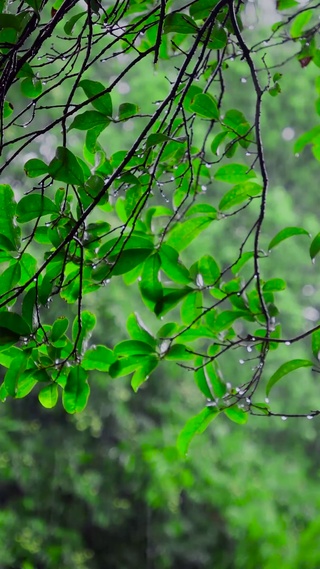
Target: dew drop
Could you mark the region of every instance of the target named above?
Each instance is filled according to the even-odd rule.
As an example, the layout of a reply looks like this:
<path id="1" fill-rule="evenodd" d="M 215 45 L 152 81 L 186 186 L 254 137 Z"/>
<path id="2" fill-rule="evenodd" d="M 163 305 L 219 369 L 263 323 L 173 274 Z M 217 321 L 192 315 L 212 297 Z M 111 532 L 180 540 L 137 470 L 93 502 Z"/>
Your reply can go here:
<path id="1" fill-rule="evenodd" d="M 245 363 L 246 362 L 242 359 L 240 359 L 239 362 L 241 365 Z"/>
<path id="2" fill-rule="evenodd" d="M 290 346 L 291 344 L 291 342 L 290 341 L 286 341 L 285 344 L 286 346 Z"/>
<path id="3" fill-rule="evenodd" d="M 284 422 L 285 420 L 286 422 L 287 418 L 286 416 L 282 416 L 281 418 Z"/>
<path id="4" fill-rule="evenodd" d="M 251 404 L 251 400 L 248 396 L 246 399 L 246 403 L 250 405 Z"/>
<path id="5" fill-rule="evenodd" d="M 252 352 L 252 347 L 251 346 L 247 346 L 247 352 L 250 352 L 248 353 Z"/>
<path id="6" fill-rule="evenodd" d="M 315 417 L 312 415 L 307 415 L 307 417 L 305 417 L 309 420 L 311 420 Z"/>
<path id="7" fill-rule="evenodd" d="M 247 81 L 247 79 L 243 77 L 242 76 L 241 81 L 242 83 L 246 83 Z"/>
<path id="8" fill-rule="evenodd" d="M 265 403 L 267 403 L 267 405 L 270 401 L 268 397 L 265 398 Z"/>
<path id="9" fill-rule="evenodd" d="M 201 189 L 203 192 L 207 191 L 207 188 L 204 184 L 203 186 L 202 184 Z"/>

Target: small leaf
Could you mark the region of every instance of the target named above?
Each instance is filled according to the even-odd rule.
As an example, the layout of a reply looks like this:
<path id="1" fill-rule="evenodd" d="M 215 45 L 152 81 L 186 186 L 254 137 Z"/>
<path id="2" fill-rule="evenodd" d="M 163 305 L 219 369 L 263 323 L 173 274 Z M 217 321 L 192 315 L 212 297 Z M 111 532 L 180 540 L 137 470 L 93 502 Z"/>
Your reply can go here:
<path id="1" fill-rule="evenodd" d="M 312 334 L 311 338 L 312 340 L 312 351 L 314 355 L 317 360 L 320 360 L 320 328 L 319 330 L 315 330 Z"/>
<path id="2" fill-rule="evenodd" d="M 143 365 L 136 370 L 132 377 L 131 382 L 131 386 L 134 391 L 137 392 L 139 388 L 145 381 L 149 379 L 149 377 L 153 370 L 157 367 L 159 363 L 159 359 L 154 356 L 150 356 L 152 357 L 147 357 L 143 358 Z"/>
<path id="3" fill-rule="evenodd" d="M 295 359 L 285 363 L 280 366 L 276 372 L 272 375 L 267 384 L 266 391 L 266 395 L 268 396 L 272 388 L 282 377 L 295 370 L 299 368 L 313 366 L 312 362 L 308 360 L 299 359 Z"/>
<path id="4" fill-rule="evenodd" d="M 214 176 L 216 180 L 228 183 L 236 183 L 236 184 L 244 182 L 251 178 L 256 178 L 256 173 L 251 169 L 247 166 L 242 164 L 229 164 L 219 168 L 216 172 Z"/>
<path id="5" fill-rule="evenodd" d="M 182 34 L 192 34 L 196 33 L 198 29 L 193 19 L 187 15 L 176 12 L 168 15 L 165 19 L 163 33 L 166 34 L 174 32 Z"/>
<path id="6" fill-rule="evenodd" d="M 272 292 L 281 291 L 286 289 L 286 283 L 283 279 L 279 278 L 273 278 L 275 279 L 271 279 L 264 284 L 263 287 L 263 291 L 266 292 Z"/>
<path id="7" fill-rule="evenodd" d="M 121 121 L 127 120 L 138 113 L 139 109 L 138 105 L 131 103 L 122 103 L 121 105 L 120 103 L 118 114 L 120 122 Z"/>
<path id="8" fill-rule="evenodd" d="M 39 392 L 38 397 L 39 400 L 42 406 L 49 409 L 53 408 L 57 404 L 58 398 L 58 387 L 56 383 L 51 383 L 50 385 L 46 386 Z"/>
<path id="9" fill-rule="evenodd" d="M 157 316 L 161 316 L 168 312 L 174 307 L 187 295 L 193 292 L 193 289 L 190 287 L 185 287 L 182 289 L 163 289 L 163 296 L 156 304 L 154 311 Z"/>
<path id="10" fill-rule="evenodd" d="M 277 0 L 277 10 L 282 11 L 280 10 L 285 10 L 298 6 L 299 4 L 300 3 L 295 0 Z"/>
<path id="11" fill-rule="evenodd" d="M 85 16 L 86 14 L 86 12 L 81 12 L 76 14 L 69 19 L 64 26 L 64 31 L 67 35 L 71 36 L 73 32 L 74 27 L 78 20 Z"/>
<path id="12" fill-rule="evenodd" d="M 83 369 L 88 370 L 96 370 L 104 372 L 109 370 L 110 365 L 115 362 L 116 359 L 114 355 L 112 350 L 102 345 L 98 345 L 86 351 L 82 360 L 82 364 Z"/>
<path id="13" fill-rule="evenodd" d="M 141 355 L 147 355 L 154 352 L 154 348 L 149 344 L 142 341 L 134 340 L 125 340 L 115 345 L 114 352 L 115 356 L 120 356 Z"/>
<path id="14" fill-rule="evenodd" d="M 31 159 L 26 162 L 24 166 L 24 170 L 27 176 L 31 178 L 42 176 L 48 174 L 48 165 L 43 162 L 42 160 L 36 159 Z"/>
<path id="15" fill-rule="evenodd" d="M 206 93 L 200 93 L 195 96 L 190 106 L 191 111 L 196 113 L 200 117 L 209 119 L 214 120 L 219 120 L 219 110 L 216 102 L 213 97 Z"/>
<path id="16" fill-rule="evenodd" d="M 320 234 L 319 232 L 313 240 L 310 246 L 310 256 L 312 260 L 314 259 L 319 252 L 320 250 Z"/>
<path id="17" fill-rule="evenodd" d="M 32 99 L 36 99 L 42 92 L 42 82 L 34 76 L 32 77 L 26 77 L 21 83 L 21 91 L 23 95 L 27 97 Z"/>
<path id="18" fill-rule="evenodd" d="M 6 184 L 1 184 L 0 187 L 0 250 L 14 251 L 18 249 L 20 238 L 20 230 L 14 222 L 14 217 L 16 210 L 16 203 L 14 200 L 14 193 L 10 186 Z"/>
<path id="19" fill-rule="evenodd" d="M 219 415 L 219 410 L 211 407 L 206 407 L 208 408 L 203 409 L 200 413 L 188 420 L 184 427 L 180 433 L 177 442 L 177 448 L 181 455 L 186 455 L 190 444 L 195 435 L 203 433 L 211 422 Z"/>
<path id="20" fill-rule="evenodd" d="M 245 201 L 249 198 L 259 195 L 262 191 L 262 187 L 255 183 L 251 182 L 247 182 L 242 184 L 237 185 L 228 192 L 225 195 L 222 199 L 219 204 L 219 210 L 223 211 L 227 210 Z"/>
<path id="21" fill-rule="evenodd" d="M 192 218 L 180 223 L 177 223 L 169 233 L 165 244 L 169 245 L 178 251 L 181 251 L 187 247 L 192 241 L 194 239 L 212 223 L 213 219 L 214 218 L 201 216 Z"/>
<path id="22" fill-rule="evenodd" d="M 48 172 L 53 179 L 55 180 L 64 182 L 68 184 L 83 185 L 84 181 L 84 176 L 83 171 L 76 157 L 68 148 L 64 147 L 58 147 L 56 151 L 56 155 L 50 163 L 48 167 Z"/>
<path id="23" fill-rule="evenodd" d="M 99 135 L 110 123 L 110 119 L 104 114 L 100 112 L 96 111 L 86 111 L 83 113 L 75 116 L 75 117 L 68 130 L 74 129 L 83 130 L 89 130 L 94 128 L 99 127 Z"/>
<path id="24" fill-rule="evenodd" d="M 286 239 L 291 237 L 295 235 L 306 235 L 310 237 L 310 235 L 305 229 L 297 227 L 287 227 L 276 234 L 276 235 L 270 242 L 268 246 L 269 251 L 281 242 Z"/>
<path id="25" fill-rule="evenodd" d="M 167 360 L 180 361 L 184 361 L 193 360 L 194 358 L 194 354 L 190 351 L 189 351 L 185 345 L 181 344 L 174 344 L 174 346 L 173 344 L 167 353 L 166 352 L 165 359 Z"/>
<path id="26" fill-rule="evenodd" d="M 293 39 L 295 39 L 301 36 L 303 31 L 303 29 L 308 23 L 312 17 L 313 12 L 310 8 L 310 10 L 304 10 L 297 14 L 298 15 L 294 18 L 293 23 L 290 29 L 290 34 Z"/>
<path id="27" fill-rule="evenodd" d="M 112 104 L 112 100 L 109 92 L 105 92 L 106 90 L 104 86 L 100 82 L 89 80 L 83 80 L 79 83 L 79 87 L 82 87 L 87 97 L 90 98 L 101 93 L 104 93 L 102 95 L 91 102 L 94 108 L 101 112 L 108 117 L 112 117 L 113 108 Z"/>
<path id="28" fill-rule="evenodd" d="M 62 399 L 64 409 L 71 414 L 81 412 L 86 407 L 90 391 L 87 381 L 87 372 L 79 366 L 71 367 L 67 380 Z"/>
<path id="29" fill-rule="evenodd" d="M 55 342 L 61 338 L 65 333 L 69 325 L 69 322 L 68 318 L 64 317 L 59 317 L 53 324 L 50 338 L 52 342 Z"/>
<path id="30" fill-rule="evenodd" d="M 56 213 L 57 214 L 60 212 L 54 202 L 47 197 L 41 194 L 33 193 L 23 197 L 18 203 L 16 210 L 17 218 L 19 223 L 26 223 L 34 219 L 44 216 Z"/>
<path id="31" fill-rule="evenodd" d="M 3 111 L 3 118 L 8 118 L 12 113 L 14 109 L 14 107 L 11 102 L 5 101 L 4 100 Z"/>
<path id="32" fill-rule="evenodd" d="M 245 410 L 237 406 L 233 406 L 224 410 L 224 414 L 232 421 L 238 424 L 243 424 L 247 423 L 248 419 L 248 413 L 244 411 Z"/>
<path id="33" fill-rule="evenodd" d="M 128 332 L 132 339 L 145 342 L 149 344 L 155 349 L 156 344 L 156 340 L 150 333 L 145 326 L 140 317 L 137 313 L 134 313 L 129 315 L 127 322 L 127 328 Z"/>

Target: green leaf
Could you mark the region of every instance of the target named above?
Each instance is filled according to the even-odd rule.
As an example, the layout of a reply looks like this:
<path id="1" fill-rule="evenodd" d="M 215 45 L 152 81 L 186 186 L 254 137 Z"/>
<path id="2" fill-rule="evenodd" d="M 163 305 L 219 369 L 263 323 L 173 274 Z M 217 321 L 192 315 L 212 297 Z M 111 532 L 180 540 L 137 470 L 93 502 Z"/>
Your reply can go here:
<path id="1" fill-rule="evenodd" d="M 212 362 L 209 362 L 206 366 L 204 371 L 206 376 L 207 376 L 208 382 L 215 396 L 219 398 L 223 397 L 226 394 L 227 390 L 225 383 L 222 380 L 219 374 L 219 371 L 216 370 Z"/>
<path id="2" fill-rule="evenodd" d="M 76 346 L 79 351 L 81 351 L 83 342 L 89 338 L 96 324 L 96 316 L 92 313 L 88 311 L 83 311 L 81 314 L 81 326 L 79 331 L 79 322 L 78 316 L 76 316 L 73 323 L 72 332 L 72 338 L 73 342 L 76 342 Z"/>
<path id="3" fill-rule="evenodd" d="M 224 410 L 224 414 L 232 421 L 238 424 L 246 424 L 248 420 L 248 413 L 241 408 L 237 406 L 233 406 Z"/>
<path id="4" fill-rule="evenodd" d="M 138 105 L 131 103 L 121 103 L 119 107 L 118 116 L 120 121 L 124 121 L 127 120 L 138 113 L 139 109 Z"/>
<path id="5" fill-rule="evenodd" d="M 312 17 L 313 13 L 313 10 L 309 9 L 311 10 L 306 10 L 302 11 L 294 18 L 293 23 L 290 29 L 290 33 L 291 37 L 295 39 L 300 37 L 303 33 L 303 29 L 308 23 Z"/>
<path id="6" fill-rule="evenodd" d="M 194 291 L 191 287 L 186 287 L 182 289 L 164 289 L 164 294 L 162 298 L 158 301 L 154 309 L 154 311 L 157 316 L 161 316 L 172 309 L 175 306 L 187 295 Z M 171 292 L 165 292 L 169 290 Z"/>
<path id="7" fill-rule="evenodd" d="M 27 365 L 28 357 L 25 352 L 21 351 L 12 361 L 8 370 L 5 375 L 4 380 L 5 387 L 7 391 L 10 396 L 14 397 L 16 396 L 17 388 L 20 376 L 24 371 Z"/>
<path id="8" fill-rule="evenodd" d="M 142 264 L 151 254 L 152 250 L 148 248 L 140 248 L 138 249 L 125 249 L 121 254 L 111 255 L 108 258 L 108 262 L 113 264 L 112 270 L 108 269 L 108 273 L 115 275 L 121 275 L 126 273 L 130 271 L 137 266 Z"/>
<path id="9" fill-rule="evenodd" d="M 58 387 L 56 383 L 51 383 L 50 385 L 46 386 L 39 392 L 38 397 L 39 401 L 43 407 L 50 409 L 54 407 L 57 403 L 58 399 Z"/>
<path id="10" fill-rule="evenodd" d="M 143 358 L 143 364 L 135 372 L 132 377 L 131 382 L 132 389 L 137 392 L 139 388 L 145 381 L 149 379 L 149 377 L 153 370 L 157 367 L 159 363 L 159 359 L 155 356 L 152 356 Z"/>
<path id="11" fill-rule="evenodd" d="M 144 361 L 151 356 L 136 354 L 131 356 L 123 357 L 112 364 L 109 369 L 109 373 L 112 378 L 116 378 L 125 376 L 135 371 L 144 365 Z"/>
<path id="12" fill-rule="evenodd" d="M 202 277 L 205 285 L 212 285 L 218 281 L 221 275 L 220 269 L 217 263 L 213 257 L 209 255 L 204 255 L 206 256 L 201 257 L 197 265 L 197 271 Z"/>
<path id="13" fill-rule="evenodd" d="M 286 289 L 286 283 L 283 279 L 279 278 L 273 278 L 275 279 L 271 279 L 264 284 L 263 287 L 263 291 L 266 292 L 272 292 L 281 291 Z"/>
<path id="14" fill-rule="evenodd" d="M 8 312 L 0 311 L 0 327 L 11 331 L 20 336 L 28 336 L 31 331 L 29 326 L 19 314 L 12 312 Z"/>
<path id="15" fill-rule="evenodd" d="M 312 351 L 314 355 L 317 360 L 320 360 L 320 328 L 319 330 L 315 330 L 312 334 L 311 338 L 312 342 Z"/>
<path id="16" fill-rule="evenodd" d="M 298 154 L 304 149 L 306 145 L 310 144 L 320 136 L 320 125 L 317 125 L 311 129 L 301 135 L 296 141 L 294 147 L 294 154 Z"/>
<path id="17" fill-rule="evenodd" d="M 249 312 L 241 311 L 224 311 L 217 316 L 215 323 L 215 331 L 218 332 L 228 329 L 231 327 L 235 320 L 242 318 L 249 319 L 247 318 L 251 316 Z"/>
<path id="18" fill-rule="evenodd" d="M 190 444 L 194 437 L 199 434 L 203 433 L 209 425 L 219 414 L 219 410 L 211 407 L 206 407 L 208 408 L 203 409 L 200 413 L 188 420 L 184 427 L 180 433 L 177 442 L 177 447 L 181 455 L 186 455 Z"/>
<path id="19" fill-rule="evenodd" d="M 86 351 L 82 360 L 82 364 L 83 369 L 88 370 L 96 370 L 104 372 L 109 370 L 110 365 L 115 362 L 116 359 L 114 355 L 112 350 L 102 345 L 98 345 Z"/>
<path id="20" fill-rule="evenodd" d="M 83 185 L 84 183 L 84 176 L 83 171 L 76 157 L 68 148 L 64 147 L 58 147 L 56 151 L 56 155 L 50 163 L 48 167 L 48 172 L 53 179 L 55 180 L 64 182 L 68 184 Z"/>
<path id="21" fill-rule="evenodd" d="M 96 109 L 108 117 L 112 117 L 113 109 L 111 96 L 109 92 L 103 92 L 106 90 L 104 86 L 100 82 L 96 81 L 88 80 L 82 80 L 79 85 L 84 91 L 87 97 L 90 98 L 101 93 L 101 96 L 97 98 L 93 101 L 91 103 Z"/>
<path id="22" fill-rule="evenodd" d="M 262 191 L 262 187 L 255 183 L 251 182 L 247 182 L 242 184 L 237 185 L 225 194 L 219 204 L 219 210 L 223 211 L 227 210 L 245 201 L 249 198 L 259 195 Z"/>
<path id="23" fill-rule="evenodd" d="M 147 355 L 154 352 L 154 348 L 147 343 L 142 341 L 134 340 L 125 340 L 115 345 L 114 352 L 115 356 L 119 356 L 142 355 Z"/>
<path id="24" fill-rule="evenodd" d="M 18 249 L 20 238 L 20 231 L 16 226 L 14 222 L 14 217 L 16 210 L 16 204 L 14 200 L 14 193 L 10 186 L 6 184 L 1 184 L 0 187 L 0 250 L 4 250 L 13 251 Z"/>
<path id="25" fill-rule="evenodd" d="M 247 166 L 243 164 L 229 164 L 219 168 L 216 172 L 214 176 L 215 179 L 226 183 L 236 183 L 236 184 L 244 182 L 251 178 L 256 178 L 256 173 L 251 169 Z"/>
<path id="26" fill-rule="evenodd" d="M 159 274 L 161 263 L 159 254 L 155 253 L 150 256 L 144 263 L 140 281 L 139 286 L 142 298 L 147 306 L 153 311 L 154 304 L 162 297 L 162 286 L 159 280 Z"/>
<path id="27" fill-rule="evenodd" d="M 200 317 L 203 312 L 203 296 L 201 291 L 194 291 L 194 293 L 187 295 L 183 302 L 181 306 L 181 319 L 184 324 L 188 326 L 190 324 L 198 318 L 196 325 L 200 324 Z"/>
<path id="28" fill-rule="evenodd" d="M 26 162 L 24 166 L 24 170 L 27 176 L 31 178 L 34 178 L 39 176 L 43 176 L 47 174 L 48 174 L 48 165 L 43 162 L 42 160 L 36 159 L 31 159 Z"/>
<path id="29" fill-rule="evenodd" d="M 212 223 L 213 219 L 212 217 L 199 216 L 174 225 L 173 229 L 169 232 L 166 244 L 170 246 L 178 251 L 182 251 L 184 249 L 203 231 Z"/>
<path id="30" fill-rule="evenodd" d="M 11 265 L 1 274 L 0 283 L 0 297 L 6 293 L 10 293 L 11 289 L 20 281 L 21 275 L 21 267 L 19 262 L 16 262 Z M 3 301 L 3 296 L 0 300 Z M 0 319 L 1 317 L 1 311 L 0 313 Z"/>
<path id="31" fill-rule="evenodd" d="M 319 252 L 320 250 L 320 233 L 318 233 L 312 241 L 310 247 L 310 256 L 312 260 L 314 259 Z"/>
<path id="32" fill-rule="evenodd" d="M 156 346 L 156 340 L 150 333 L 146 328 L 140 317 L 137 313 L 133 313 L 129 315 L 127 322 L 127 328 L 128 332 L 132 339 L 145 342 L 153 348 L 157 347 Z"/>
<path id="33" fill-rule="evenodd" d="M 67 380 L 62 399 L 63 406 L 67 413 L 74 414 L 82 411 L 86 407 L 90 391 L 87 381 L 87 374 L 85 370 L 79 366 L 71 367 Z"/>
<path id="34" fill-rule="evenodd" d="M 170 140 L 175 140 L 170 137 L 162 133 L 154 133 L 149 135 L 146 141 L 146 148 L 149 148 Z"/>
<path id="35" fill-rule="evenodd" d="M 272 375 L 267 384 L 266 391 L 266 395 L 268 396 L 272 388 L 282 377 L 299 368 L 313 366 L 313 363 L 311 361 L 302 359 L 295 359 L 285 363 L 280 366 L 276 372 Z"/>
<path id="36" fill-rule="evenodd" d="M 59 211 L 55 203 L 46 196 L 41 194 L 33 193 L 23 197 L 18 203 L 16 210 L 17 218 L 18 222 L 22 224 L 30 221 L 37 218 L 52 214 L 58 214 Z"/>
<path id="37" fill-rule="evenodd" d="M 68 130 L 74 129 L 83 130 L 89 130 L 94 128 L 99 127 L 99 135 L 110 123 L 110 119 L 105 115 L 100 112 L 96 111 L 86 111 L 83 113 L 75 116 L 75 117 Z"/>
<path id="38" fill-rule="evenodd" d="M 161 260 L 161 269 L 171 280 L 180 284 L 189 284 L 191 279 L 189 273 L 189 272 L 179 259 L 179 255 L 177 251 L 172 247 L 165 243 L 160 247 L 159 253 Z"/>
<path id="39" fill-rule="evenodd" d="M 186 361 L 193 360 L 194 358 L 194 354 L 190 351 L 189 351 L 185 345 L 181 344 L 175 344 L 170 347 L 169 351 L 165 354 L 165 359 L 167 360 L 178 361 Z"/>
<path id="40" fill-rule="evenodd" d="M 277 0 L 277 4 L 276 6 L 279 11 L 283 10 L 287 10 L 294 7 L 298 6 L 299 4 L 300 3 L 295 0 Z"/>
<path id="41" fill-rule="evenodd" d="M 196 20 L 205 19 L 209 16 L 213 8 L 218 2 L 220 0 L 198 0 L 194 2 L 191 5 L 189 10 L 190 16 L 194 17 Z"/>
<path id="42" fill-rule="evenodd" d="M 232 269 L 231 269 L 233 274 L 237 274 L 241 269 L 248 261 L 254 257 L 254 252 L 252 251 L 248 252 L 246 252 L 242 254 L 239 260 L 233 265 Z"/>
<path id="43" fill-rule="evenodd" d="M 270 242 L 268 246 L 269 251 L 284 240 L 291 237 L 295 235 L 306 235 L 310 237 L 310 235 L 305 229 L 297 227 L 287 227 L 276 234 L 276 235 Z"/>
<path id="44" fill-rule="evenodd" d="M 214 120 L 219 120 L 219 110 L 216 102 L 214 98 L 208 94 L 200 93 L 195 96 L 190 106 L 191 111 L 196 113 L 200 117 L 209 119 Z"/>
<path id="45" fill-rule="evenodd" d="M 181 34 L 192 34 L 196 33 L 198 29 L 193 19 L 187 15 L 175 12 L 168 15 L 165 19 L 164 27 L 163 32 L 164 34 L 173 33 L 175 32 Z"/>
<path id="46" fill-rule="evenodd" d="M 36 99 L 42 92 L 42 82 L 34 76 L 32 77 L 26 77 L 21 83 L 21 91 L 23 95 L 27 97 L 32 99 Z"/>
<path id="47" fill-rule="evenodd" d="M 3 111 L 3 118 L 7 118 L 13 113 L 14 107 L 11 102 L 5 101 L 4 100 Z"/>
<path id="48" fill-rule="evenodd" d="M 194 372 L 194 376 L 195 382 L 200 390 L 207 399 L 212 400 L 213 398 L 213 394 L 211 391 L 211 387 L 204 370 L 204 358 L 198 356 L 195 360 L 194 366 L 198 369 Z"/>
<path id="49" fill-rule="evenodd" d="M 68 318 L 64 317 L 60 317 L 54 321 L 52 328 L 50 338 L 53 343 L 60 339 L 65 333 L 69 325 L 69 321 Z"/>
<path id="50" fill-rule="evenodd" d="M 80 12 L 76 14 L 69 19 L 64 26 L 64 31 L 67 35 L 71 36 L 73 32 L 75 25 L 79 20 L 80 19 L 86 15 L 86 12 Z"/>
<path id="51" fill-rule="evenodd" d="M 17 385 L 15 396 L 16 399 L 25 398 L 32 390 L 37 383 L 36 373 L 41 371 L 34 368 L 32 370 L 28 369 L 21 374 L 18 380 Z"/>

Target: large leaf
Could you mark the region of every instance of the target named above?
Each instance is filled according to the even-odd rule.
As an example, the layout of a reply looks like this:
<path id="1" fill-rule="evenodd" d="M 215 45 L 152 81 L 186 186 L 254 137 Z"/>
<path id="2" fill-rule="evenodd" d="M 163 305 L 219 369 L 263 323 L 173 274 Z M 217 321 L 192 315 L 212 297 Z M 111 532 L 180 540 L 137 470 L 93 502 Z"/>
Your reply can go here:
<path id="1" fill-rule="evenodd" d="M 285 363 L 280 366 L 276 372 L 272 375 L 267 384 L 266 388 L 266 392 L 267 396 L 268 396 L 273 386 L 284 376 L 297 369 L 304 367 L 309 367 L 314 365 L 311 361 L 302 359 L 295 359 Z"/>
<path id="2" fill-rule="evenodd" d="M 179 451 L 182 455 L 186 455 L 190 444 L 192 440 L 195 436 L 204 432 L 208 426 L 219 414 L 219 410 L 212 407 L 208 407 L 203 409 L 200 413 L 188 420 L 184 427 L 180 433 L 177 442 L 177 447 Z"/>
<path id="3" fill-rule="evenodd" d="M 232 421 L 238 424 L 243 424 L 247 423 L 248 419 L 248 413 L 241 408 L 237 406 L 233 406 L 224 410 L 224 414 Z"/>
<path id="4" fill-rule="evenodd" d="M 186 284 L 190 283 L 191 278 L 187 269 L 182 263 L 179 258 L 178 252 L 172 247 L 167 244 L 163 244 L 160 249 L 159 253 L 161 260 L 161 268 L 165 273 L 171 280 L 180 284 Z"/>
<path id="5" fill-rule="evenodd" d="M 127 322 L 127 328 L 128 332 L 132 339 L 145 342 L 149 344 L 155 349 L 156 344 L 156 340 L 147 329 L 142 321 L 140 317 L 137 313 L 133 313 L 129 315 Z"/>
<path id="6" fill-rule="evenodd" d="M 137 392 L 140 386 L 147 380 L 148 380 L 150 375 L 154 369 L 158 366 L 159 362 L 159 357 L 153 356 L 143 358 L 143 363 L 135 372 L 132 377 L 131 382 L 132 389 Z"/>
<path id="7" fill-rule="evenodd" d="M 198 29 L 193 19 L 187 15 L 176 12 L 168 15 L 165 20 L 163 33 L 166 34 L 173 32 L 183 34 L 192 34 L 196 33 L 197 29 Z"/>
<path id="8" fill-rule="evenodd" d="M 220 0 L 197 0 L 191 4 L 190 7 L 189 11 L 190 15 L 196 19 L 206 19 L 210 14 L 213 8 L 218 2 Z"/>
<path id="9" fill-rule="evenodd" d="M 64 409 L 71 414 L 81 412 L 86 406 L 90 391 L 89 386 L 87 382 L 87 375 L 86 371 L 79 366 L 71 368 L 68 376 L 66 385 L 64 390 L 62 400 Z"/>
<path id="10" fill-rule="evenodd" d="M 39 393 L 38 397 L 40 402 L 42 406 L 49 409 L 53 408 L 56 404 L 58 400 L 58 387 L 56 383 L 51 383 L 51 384 L 44 387 Z"/>
<path id="11" fill-rule="evenodd" d="M 84 183 L 84 176 L 83 171 L 76 157 L 68 148 L 64 147 L 58 147 L 56 151 L 56 155 L 50 163 L 48 167 L 48 172 L 53 179 L 55 180 L 64 182 L 68 184 L 83 185 Z"/>
<path id="12" fill-rule="evenodd" d="M 17 390 L 19 379 L 22 374 L 26 368 L 28 357 L 26 353 L 21 350 L 19 354 L 13 359 L 7 372 L 4 378 L 5 387 L 9 395 L 15 398 Z"/>
<path id="13" fill-rule="evenodd" d="M 262 187 L 255 183 L 249 182 L 245 182 L 245 183 L 237 185 L 228 192 L 225 195 L 222 199 L 219 204 L 219 210 L 223 211 L 227 210 L 245 201 L 249 198 L 259 195 L 262 191 Z"/>
<path id="14" fill-rule="evenodd" d="M 105 87 L 101 83 L 97 81 L 87 80 L 83 80 L 78 84 L 84 91 L 88 98 L 90 98 L 101 93 L 101 96 L 96 98 L 96 99 L 90 103 L 99 111 L 108 117 L 112 117 L 113 108 L 111 96 L 109 92 L 103 92 L 106 91 Z"/>
<path id="15" fill-rule="evenodd" d="M 60 212 L 54 202 L 50 200 L 47 196 L 40 194 L 33 193 L 23 197 L 18 203 L 16 211 L 17 217 L 19 223 L 26 223 L 34 219 L 44 216 L 52 214 L 57 214 Z"/>

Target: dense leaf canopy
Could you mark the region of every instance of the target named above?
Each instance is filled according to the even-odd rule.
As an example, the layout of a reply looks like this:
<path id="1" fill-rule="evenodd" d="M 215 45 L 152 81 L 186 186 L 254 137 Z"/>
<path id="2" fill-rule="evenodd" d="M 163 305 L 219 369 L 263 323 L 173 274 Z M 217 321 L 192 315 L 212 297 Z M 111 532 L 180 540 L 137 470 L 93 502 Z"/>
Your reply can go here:
<path id="1" fill-rule="evenodd" d="M 42 406 L 52 409 L 61 396 L 65 412 L 73 414 L 85 409 L 90 392 L 90 373 L 98 371 L 115 378 L 132 374 L 131 385 L 136 392 L 160 364 L 174 361 L 185 371 L 191 371 L 204 400 L 203 409 L 186 423 L 177 445 L 184 454 L 193 436 L 203 431 L 220 413 L 238 424 L 246 423 L 248 415 L 314 417 L 320 410 L 273 411 L 266 397 L 281 378 L 304 366 L 319 374 L 320 331 L 318 324 L 291 335 L 282 316 L 280 297 L 286 293 L 288 274 L 273 273 L 273 248 L 287 246 L 293 240 L 303 240 L 306 266 L 315 260 L 320 250 L 320 234 L 311 237 L 308 228 L 288 224 L 272 236 L 265 230 L 268 207 L 268 163 L 264 151 L 264 101 L 277 100 L 287 61 L 294 60 L 297 72 L 313 65 L 315 78 L 320 65 L 318 4 L 277 0 L 278 21 L 254 44 L 250 39 L 246 2 L 227 0 L 197 0 L 186 3 L 129 0 L 105 5 L 96 0 L 86 1 L 86 9 L 75 0 L 51 3 L 27 0 L 18 5 L 0 2 L 1 110 L 0 263 L 0 363 L 5 369 L 0 399 L 25 397 L 36 388 Z M 116 279 L 122 279 L 130 296 L 135 289 L 152 316 L 146 325 L 133 307 L 126 317 L 129 337 L 116 343 L 106 334 L 104 345 L 89 343 L 99 317 L 85 299 Z M 288 355 L 271 375 L 268 360 L 279 346 L 295 344 L 308 339 L 309 359 Z M 295 154 L 310 146 L 316 160 L 320 160 L 318 124 L 295 140 Z M 246 89 L 244 96 L 228 90 L 229 80 L 240 71 L 239 90 Z M 215 244 L 215 226 L 226 223 L 225 243 Z M 228 377 L 230 357 L 242 364 L 237 377 Z M 144 85 L 135 81 L 135 74 L 148 67 Z M 231 253 L 223 251 L 226 240 Z"/>

